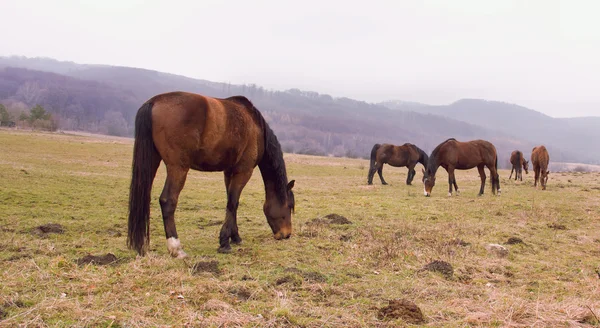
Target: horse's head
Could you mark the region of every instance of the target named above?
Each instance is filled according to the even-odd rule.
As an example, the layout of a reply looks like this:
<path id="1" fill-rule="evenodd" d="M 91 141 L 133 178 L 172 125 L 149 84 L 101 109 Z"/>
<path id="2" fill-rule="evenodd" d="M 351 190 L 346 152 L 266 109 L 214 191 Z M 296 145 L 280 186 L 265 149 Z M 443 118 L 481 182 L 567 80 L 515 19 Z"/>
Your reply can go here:
<path id="1" fill-rule="evenodd" d="M 523 169 L 524 169 L 526 174 L 528 174 L 528 172 L 529 162 L 526 160 L 524 160 L 523 163 Z"/>
<path id="2" fill-rule="evenodd" d="M 541 173 L 540 182 L 542 186 L 542 190 L 544 190 L 546 189 L 546 185 L 548 180 L 548 174 L 551 172 L 547 171 L 541 171 Z"/>
<path id="3" fill-rule="evenodd" d="M 264 204 L 263 209 L 269 225 L 273 232 L 274 238 L 278 240 L 290 238 L 292 231 L 292 214 L 295 208 L 295 201 L 292 189 L 296 180 L 292 180 L 287 184 L 286 191 L 286 199 L 284 203 L 282 203 L 276 198 L 266 200 Z"/>
<path id="4" fill-rule="evenodd" d="M 429 169 L 426 172 L 423 168 L 422 170 L 423 174 L 423 179 L 422 179 L 424 186 L 424 196 L 429 197 L 435 184 L 435 174 L 431 173 Z"/>

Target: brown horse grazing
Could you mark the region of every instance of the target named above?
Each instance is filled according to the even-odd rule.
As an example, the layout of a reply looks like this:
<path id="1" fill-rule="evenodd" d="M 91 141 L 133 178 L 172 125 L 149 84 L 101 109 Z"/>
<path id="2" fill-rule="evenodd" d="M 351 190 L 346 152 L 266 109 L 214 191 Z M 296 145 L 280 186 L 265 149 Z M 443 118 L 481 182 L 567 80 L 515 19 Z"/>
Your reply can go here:
<path id="1" fill-rule="evenodd" d="M 545 146 L 541 145 L 533 148 L 531 156 L 531 163 L 532 163 L 535 176 L 534 177 L 535 180 L 534 185 L 537 188 L 538 179 L 543 189 L 545 191 L 549 173 L 548 169 L 549 159 L 549 155 L 547 150 Z"/>
<path id="2" fill-rule="evenodd" d="M 416 173 L 414 168 L 417 163 L 421 163 L 426 168 L 428 161 L 428 157 L 426 153 L 415 145 L 408 143 L 403 144 L 405 145 L 397 146 L 390 144 L 375 144 L 372 149 L 370 160 L 370 168 L 368 174 L 368 184 L 371 185 L 373 181 L 373 177 L 376 171 L 378 174 L 383 185 L 387 185 L 382 175 L 382 169 L 384 164 L 388 164 L 395 167 L 407 166 L 409 171 L 407 177 L 406 184 L 410 185 Z"/>
<path id="3" fill-rule="evenodd" d="M 522 175 L 522 169 L 524 169 L 526 174 L 528 174 L 528 170 L 529 162 L 525 160 L 522 152 L 518 150 L 516 150 L 511 153 L 510 161 L 512 165 L 511 173 L 509 177 L 510 180 L 512 177 L 513 172 L 515 172 L 515 181 L 518 179 L 523 182 Z"/>
<path id="4" fill-rule="evenodd" d="M 497 154 L 494 145 L 487 141 L 481 140 L 477 140 L 466 142 L 460 142 L 451 137 L 437 146 L 430 155 L 427 169 L 423 171 L 424 195 L 429 197 L 435 182 L 435 177 L 437 169 L 441 166 L 448 172 L 449 180 L 449 191 L 448 196 L 452 196 L 452 185 L 454 185 L 457 196 L 459 192 L 454 173 L 454 169 L 465 170 L 477 167 L 481 178 L 481 186 L 479 194 L 483 196 L 486 177 L 484 167 L 487 167 L 490 171 L 492 187 L 492 193 L 496 194 L 496 190 L 500 195 L 500 183 L 499 176 L 497 172 Z"/>
<path id="5" fill-rule="evenodd" d="M 149 215 L 152 184 L 161 160 L 166 164 L 167 177 L 160 199 L 168 250 L 173 257 L 181 258 L 186 256 L 179 241 L 174 218 L 175 209 L 189 169 L 201 171 L 223 171 L 227 198 L 225 221 L 220 232 L 220 252 L 230 252 L 230 240 L 236 244 L 241 242 L 237 224 L 237 211 L 241 192 L 253 173 L 254 168 L 258 165 L 264 182 L 266 199 L 262 208 L 276 240 L 290 237 L 292 230 L 291 217 L 295 204 L 292 189 L 295 180 L 288 182 L 285 164 L 279 142 L 261 114 L 247 98 L 240 96 L 223 99 L 217 99 L 190 93 L 174 92 L 154 96 L 141 106 L 135 119 L 135 137 L 129 205 L 128 234 L 128 246 L 134 249 L 141 255 L 145 254 L 149 241 Z"/>

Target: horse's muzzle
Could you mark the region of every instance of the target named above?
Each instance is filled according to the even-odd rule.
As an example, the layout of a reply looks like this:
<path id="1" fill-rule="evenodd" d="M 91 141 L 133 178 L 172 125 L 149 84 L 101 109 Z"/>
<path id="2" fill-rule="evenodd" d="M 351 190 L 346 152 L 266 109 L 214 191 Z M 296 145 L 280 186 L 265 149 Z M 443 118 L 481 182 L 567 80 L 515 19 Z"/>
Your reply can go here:
<path id="1" fill-rule="evenodd" d="M 277 240 L 288 239 L 291 237 L 291 231 L 283 231 L 283 230 L 274 234 L 274 238 Z"/>

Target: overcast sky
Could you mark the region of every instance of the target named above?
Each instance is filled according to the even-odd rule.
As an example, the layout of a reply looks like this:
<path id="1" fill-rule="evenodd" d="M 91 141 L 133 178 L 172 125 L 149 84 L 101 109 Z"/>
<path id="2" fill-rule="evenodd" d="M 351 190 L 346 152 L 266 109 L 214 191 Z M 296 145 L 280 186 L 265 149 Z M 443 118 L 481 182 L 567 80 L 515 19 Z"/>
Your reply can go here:
<path id="1" fill-rule="evenodd" d="M 82 63 L 121 65 L 152 69 L 220 82 L 255 83 L 271 89 L 298 88 L 374 102 L 395 99 L 445 105 L 461 98 L 480 98 L 516 103 L 556 117 L 600 115 L 600 1 L 556 0 L 532 1 L 523 0 L 357 1 L 284 1 L 241 0 L 189 1 L 80 0 L 68 1 L 0 0 L 0 55 L 42 56 Z"/>

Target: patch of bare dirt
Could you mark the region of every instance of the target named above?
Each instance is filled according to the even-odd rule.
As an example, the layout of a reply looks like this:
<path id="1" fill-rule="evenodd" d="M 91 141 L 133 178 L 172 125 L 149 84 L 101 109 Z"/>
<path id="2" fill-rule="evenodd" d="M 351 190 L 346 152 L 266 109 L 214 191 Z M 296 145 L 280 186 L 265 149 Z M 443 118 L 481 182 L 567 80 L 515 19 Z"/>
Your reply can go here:
<path id="1" fill-rule="evenodd" d="M 41 225 L 32 229 L 31 232 L 32 234 L 37 235 L 41 237 L 45 237 L 50 234 L 55 233 L 60 234 L 64 233 L 65 230 L 62 225 L 53 223 L 49 223 L 47 224 Z"/>
<path id="2" fill-rule="evenodd" d="M 470 245 L 470 243 L 463 240 L 459 238 L 454 238 L 448 242 L 448 245 L 459 246 L 465 247 Z"/>
<path id="3" fill-rule="evenodd" d="M 117 264 L 118 260 L 116 256 L 115 255 L 111 253 L 106 253 L 108 254 L 96 256 L 89 254 L 77 260 L 77 264 L 81 266 L 84 265 L 88 264 L 105 265 L 112 265 Z"/>
<path id="4" fill-rule="evenodd" d="M 377 316 L 381 320 L 386 320 L 401 319 L 407 323 L 416 324 L 420 324 L 425 322 L 424 316 L 421 310 L 414 302 L 404 299 L 398 300 L 390 300 L 388 305 L 380 309 Z"/>
<path id="5" fill-rule="evenodd" d="M 192 274 L 195 275 L 202 274 L 200 273 L 207 272 L 212 273 L 216 275 L 220 275 L 221 271 L 218 266 L 219 262 L 215 260 L 211 261 L 205 261 L 197 262 L 192 268 Z"/>
<path id="6" fill-rule="evenodd" d="M 285 273 L 290 273 L 301 277 L 304 281 L 311 282 L 317 282 L 321 283 L 326 282 L 327 278 L 326 276 L 318 272 L 314 271 L 303 271 L 299 269 L 292 267 L 284 269 Z"/>
<path id="7" fill-rule="evenodd" d="M 447 278 L 449 278 L 453 276 L 454 270 L 452 266 L 452 265 L 447 262 L 438 260 L 429 263 L 423 267 L 423 269 L 428 271 L 441 273 L 443 275 Z"/>
<path id="8" fill-rule="evenodd" d="M 567 227 L 565 225 L 556 223 L 550 223 L 546 226 L 555 230 L 567 230 Z"/>
<path id="9" fill-rule="evenodd" d="M 341 235 L 339 239 L 340 241 L 347 242 L 351 240 L 352 238 L 352 236 L 350 235 Z"/>
<path id="10" fill-rule="evenodd" d="M 510 237 L 505 244 L 512 245 L 518 244 L 522 244 L 524 243 L 522 239 L 518 237 Z"/>
<path id="11" fill-rule="evenodd" d="M 252 295 L 251 291 L 248 289 L 244 287 L 232 287 L 227 291 L 239 299 L 245 301 L 249 299 Z"/>

